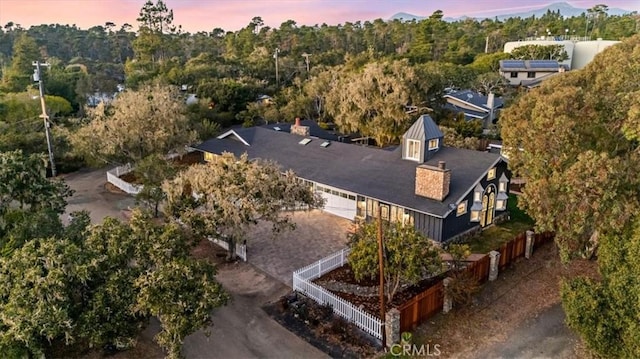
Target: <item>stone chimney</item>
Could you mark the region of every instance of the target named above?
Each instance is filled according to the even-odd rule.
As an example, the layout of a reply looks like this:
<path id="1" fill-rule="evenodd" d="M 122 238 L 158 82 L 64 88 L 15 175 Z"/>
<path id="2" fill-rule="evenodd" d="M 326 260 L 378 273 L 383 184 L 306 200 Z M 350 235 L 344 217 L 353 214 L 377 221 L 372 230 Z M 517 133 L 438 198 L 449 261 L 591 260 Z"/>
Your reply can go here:
<path id="1" fill-rule="evenodd" d="M 291 126 L 290 133 L 293 134 L 305 137 L 309 137 L 310 135 L 310 130 L 309 126 L 301 126 L 301 121 L 299 117 L 296 117 L 295 122 L 295 124 Z"/>
<path id="2" fill-rule="evenodd" d="M 439 201 L 443 201 L 449 193 L 450 182 L 451 178 L 451 171 L 446 168 L 446 163 L 443 161 L 439 161 L 437 167 L 424 164 L 416 167 L 415 186 L 415 194 L 420 196 Z"/>

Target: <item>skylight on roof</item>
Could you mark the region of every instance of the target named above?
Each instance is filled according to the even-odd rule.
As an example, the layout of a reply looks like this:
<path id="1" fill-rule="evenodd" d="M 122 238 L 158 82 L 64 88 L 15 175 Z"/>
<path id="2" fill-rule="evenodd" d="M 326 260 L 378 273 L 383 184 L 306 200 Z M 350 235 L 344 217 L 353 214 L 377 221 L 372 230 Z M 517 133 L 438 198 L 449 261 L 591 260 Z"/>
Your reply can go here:
<path id="1" fill-rule="evenodd" d="M 277 131 L 281 131 L 281 128 L 276 126 L 277 127 L 273 127 L 274 130 Z"/>
<path id="2" fill-rule="evenodd" d="M 299 144 L 304 145 L 306 145 L 312 141 L 311 139 L 307 138 L 304 139 L 299 142 Z"/>
<path id="3" fill-rule="evenodd" d="M 324 141 L 321 145 L 321 147 L 325 148 L 327 147 L 332 143 L 329 141 Z"/>

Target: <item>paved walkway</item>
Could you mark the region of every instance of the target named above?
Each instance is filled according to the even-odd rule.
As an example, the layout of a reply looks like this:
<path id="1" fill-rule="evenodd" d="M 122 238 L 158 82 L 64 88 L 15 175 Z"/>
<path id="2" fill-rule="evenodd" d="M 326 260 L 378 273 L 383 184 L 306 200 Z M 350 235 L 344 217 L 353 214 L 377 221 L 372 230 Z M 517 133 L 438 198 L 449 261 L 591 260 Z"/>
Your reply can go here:
<path id="1" fill-rule="evenodd" d="M 290 287 L 292 286 L 292 272 L 340 250 L 347 246 L 347 238 L 346 234 L 351 225 L 351 221 L 317 210 L 307 212 L 297 212 L 293 213 L 294 220 L 297 225 L 295 230 L 279 233 L 274 240 L 269 223 L 261 223 L 251 230 L 247 243 L 248 249 L 248 258 L 249 262 Z"/>

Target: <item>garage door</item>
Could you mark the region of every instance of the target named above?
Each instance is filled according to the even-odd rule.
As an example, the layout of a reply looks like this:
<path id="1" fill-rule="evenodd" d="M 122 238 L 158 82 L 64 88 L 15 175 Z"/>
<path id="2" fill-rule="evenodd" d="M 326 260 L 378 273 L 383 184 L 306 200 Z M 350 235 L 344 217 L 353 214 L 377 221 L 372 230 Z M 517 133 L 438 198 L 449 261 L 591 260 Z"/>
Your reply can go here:
<path id="1" fill-rule="evenodd" d="M 356 198 L 355 194 L 342 191 L 333 188 L 320 185 L 316 185 L 316 190 L 321 194 L 325 201 L 324 211 L 351 220 L 355 219 L 356 214 Z"/>

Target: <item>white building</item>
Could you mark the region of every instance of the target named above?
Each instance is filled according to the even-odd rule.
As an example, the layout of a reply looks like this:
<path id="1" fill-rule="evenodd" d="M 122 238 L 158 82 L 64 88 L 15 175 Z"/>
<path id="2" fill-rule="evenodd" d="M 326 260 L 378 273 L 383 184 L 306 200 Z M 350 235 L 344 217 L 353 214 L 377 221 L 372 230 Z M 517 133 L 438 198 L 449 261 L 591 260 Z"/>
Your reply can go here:
<path id="1" fill-rule="evenodd" d="M 504 53 L 509 53 L 514 49 L 521 46 L 532 45 L 540 45 L 544 46 L 553 45 L 562 45 L 567 53 L 568 57 L 566 61 L 559 62 L 559 64 L 564 65 L 572 70 L 581 69 L 591 62 L 595 56 L 606 48 L 621 41 L 607 40 L 600 39 L 587 41 L 561 40 L 557 40 L 542 38 L 534 40 L 516 41 L 504 43 Z"/>

